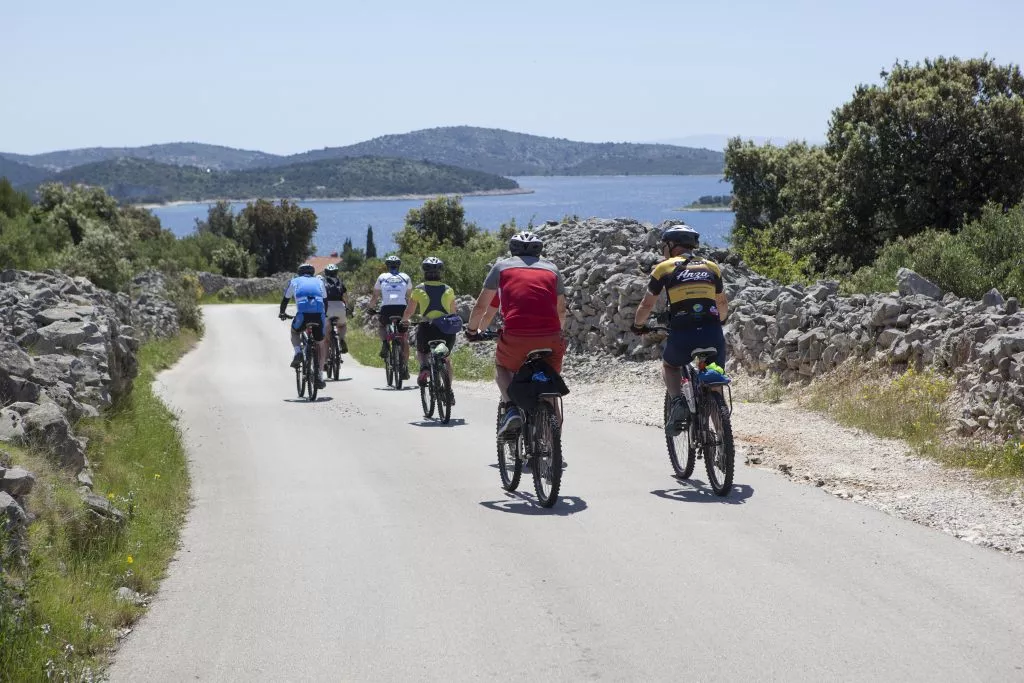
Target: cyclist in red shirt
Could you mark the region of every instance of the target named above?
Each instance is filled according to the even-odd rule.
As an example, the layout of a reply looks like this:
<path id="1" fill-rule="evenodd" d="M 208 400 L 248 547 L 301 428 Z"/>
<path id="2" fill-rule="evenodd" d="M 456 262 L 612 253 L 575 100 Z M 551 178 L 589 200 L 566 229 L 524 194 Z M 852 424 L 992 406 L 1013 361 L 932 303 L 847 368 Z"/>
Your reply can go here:
<path id="1" fill-rule="evenodd" d="M 543 246 L 542 238 L 531 232 L 520 232 L 511 238 L 509 244 L 510 258 L 496 262 L 488 274 L 469 320 L 467 338 L 471 339 L 488 326 L 499 309 L 504 322 L 496 351 L 496 382 L 501 393 L 504 418 L 498 430 L 499 435 L 522 426 L 522 418 L 517 408 L 511 404 L 507 391 L 514 375 L 525 361 L 529 352 L 539 348 L 550 348 L 553 354 L 546 360 L 556 372 L 560 372 L 566 347 L 563 331 L 566 314 L 565 286 L 561 274 L 553 263 L 540 257 Z"/>

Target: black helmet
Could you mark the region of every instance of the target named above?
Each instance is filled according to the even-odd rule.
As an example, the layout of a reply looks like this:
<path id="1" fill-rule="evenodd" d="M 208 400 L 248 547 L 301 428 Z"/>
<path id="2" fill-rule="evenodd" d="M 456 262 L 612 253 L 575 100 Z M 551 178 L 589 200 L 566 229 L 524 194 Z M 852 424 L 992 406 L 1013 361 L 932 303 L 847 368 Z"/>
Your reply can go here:
<path id="1" fill-rule="evenodd" d="M 300 265 L 297 271 L 298 275 L 312 276 L 315 275 L 315 267 L 309 263 L 305 263 Z"/>
<path id="2" fill-rule="evenodd" d="M 661 238 L 662 242 L 669 243 L 675 246 L 694 248 L 698 247 L 700 234 L 684 223 L 678 223 L 670 226 L 663 231 Z"/>
<path id="3" fill-rule="evenodd" d="M 439 258 L 432 256 L 428 256 L 423 260 L 421 265 L 425 278 L 429 280 L 435 280 L 440 278 L 445 263 Z"/>
<path id="4" fill-rule="evenodd" d="M 543 240 L 533 232 L 523 231 L 513 236 L 509 242 L 509 251 L 514 256 L 532 256 L 539 257 L 543 248 Z"/>

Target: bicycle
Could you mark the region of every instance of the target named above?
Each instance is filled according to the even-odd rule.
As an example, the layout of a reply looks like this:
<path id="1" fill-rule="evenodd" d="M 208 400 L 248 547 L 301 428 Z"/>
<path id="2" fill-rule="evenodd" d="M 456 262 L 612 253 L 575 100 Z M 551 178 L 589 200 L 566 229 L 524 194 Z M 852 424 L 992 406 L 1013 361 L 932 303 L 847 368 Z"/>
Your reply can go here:
<path id="1" fill-rule="evenodd" d="M 535 349 L 530 352 L 520 369 L 529 371 L 531 389 L 524 391 L 536 399 L 534 407 L 527 406 L 525 400 L 514 401 L 522 416 L 523 424 L 516 434 L 497 436 L 498 467 L 504 491 L 515 491 L 519 485 L 524 465 L 528 464 L 532 470 L 535 493 L 541 507 L 550 508 L 557 502 L 563 468 L 561 438 L 562 392 L 556 390 L 553 381 L 539 364 L 551 355 L 551 349 Z M 482 332 L 473 341 L 493 340 L 499 334 L 492 332 Z M 497 429 L 502 423 L 505 413 L 500 404 L 497 415 Z M 510 386 L 510 399 L 513 390 Z"/>
<path id="2" fill-rule="evenodd" d="M 685 365 L 682 380 L 682 393 L 690 409 L 690 421 L 686 429 L 673 437 L 668 422 L 671 410 L 671 396 L 666 392 L 664 405 L 665 437 L 670 461 L 677 478 L 690 479 L 697 459 L 704 459 L 710 486 L 717 496 L 724 497 L 730 493 L 734 477 L 735 449 L 731 425 L 732 402 L 731 389 L 728 378 L 721 381 L 704 379 L 708 363 L 718 354 L 715 348 L 701 348 L 693 350 L 691 362 Z M 647 332 L 671 332 L 670 328 L 663 325 L 646 325 Z M 685 452 L 685 463 L 679 456 Z M 728 404 L 723 390 L 728 391 Z"/>
<path id="3" fill-rule="evenodd" d="M 401 334 L 399 330 L 400 316 L 391 316 L 386 327 L 384 346 L 385 350 L 384 359 L 387 385 L 401 391 L 403 381 L 402 376 L 402 347 Z M 368 313 L 378 315 L 379 311 L 371 308 Z"/>
<path id="4" fill-rule="evenodd" d="M 436 404 L 438 417 L 443 424 L 448 424 L 451 418 L 452 396 L 451 379 L 449 374 L 447 359 L 452 353 L 443 340 L 433 340 L 427 343 L 430 349 L 428 356 L 428 363 L 429 377 L 427 385 L 420 387 L 421 404 L 425 418 L 432 418 Z"/>
<path id="5" fill-rule="evenodd" d="M 319 377 L 319 355 L 318 344 L 313 337 L 312 330 L 317 324 L 308 321 L 300 332 L 300 346 L 302 350 L 302 362 L 299 367 L 295 369 L 297 394 L 301 398 L 305 396 L 308 389 L 308 401 L 315 401 L 318 391 L 317 381 Z M 284 319 L 294 319 L 294 316 L 285 314 Z"/>
<path id="6" fill-rule="evenodd" d="M 336 331 L 336 326 L 339 316 L 332 316 L 329 320 L 329 326 L 328 333 L 330 337 L 326 367 L 326 373 L 328 377 L 338 381 L 340 374 L 340 367 L 343 362 L 340 340 Z"/>

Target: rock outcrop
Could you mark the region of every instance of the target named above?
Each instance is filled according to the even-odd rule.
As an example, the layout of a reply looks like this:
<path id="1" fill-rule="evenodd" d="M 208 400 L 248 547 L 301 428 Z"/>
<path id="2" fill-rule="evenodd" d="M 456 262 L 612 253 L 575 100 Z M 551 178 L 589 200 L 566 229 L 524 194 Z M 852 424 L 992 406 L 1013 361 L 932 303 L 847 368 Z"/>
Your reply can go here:
<path id="1" fill-rule="evenodd" d="M 273 293 L 283 293 L 285 285 L 295 275 L 287 273 L 280 273 L 274 276 L 259 278 L 231 278 L 221 275 L 204 272 L 199 272 L 197 277 L 205 295 L 215 295 L 225 290 L 229 289 L 233 291 L 233 296 L 240 298 L 261 298 Z"/>

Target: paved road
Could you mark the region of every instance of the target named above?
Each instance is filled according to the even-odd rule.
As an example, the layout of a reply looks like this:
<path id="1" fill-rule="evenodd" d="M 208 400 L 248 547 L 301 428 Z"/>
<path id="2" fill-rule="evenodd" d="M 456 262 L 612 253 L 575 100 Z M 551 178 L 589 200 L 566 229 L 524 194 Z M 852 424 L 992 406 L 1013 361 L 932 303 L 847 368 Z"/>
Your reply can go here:
<path id="1" fill-rule="evenodd" d="M 195 503 L 183 534 L 183 547 L 149 614 L 122 647 L 111 673 L 114 681 L 482 680 L 831 680 L 1024 681 L 1024 563 L 761 472 L 740 467 L 735 494 L 725 501 L 672 479 L 658 430 L 571 419 L 566 424 L 564 499 L 552 512 L 539 510 L 525 497 L 503 495 L 494 466 L 491 389 L 460 386 L 452 427 L 422 422 L 415 392 L 385 390 L 382 372 L 345 363 L 342 382 L 330 383 L 322 403 L 296 403 L 284 328 L 269 306 L 219 306 L 206 309 L 207 333 L 199 348 L 163 377 L 161 389 L 182 418 L 191 455 Z"/>

